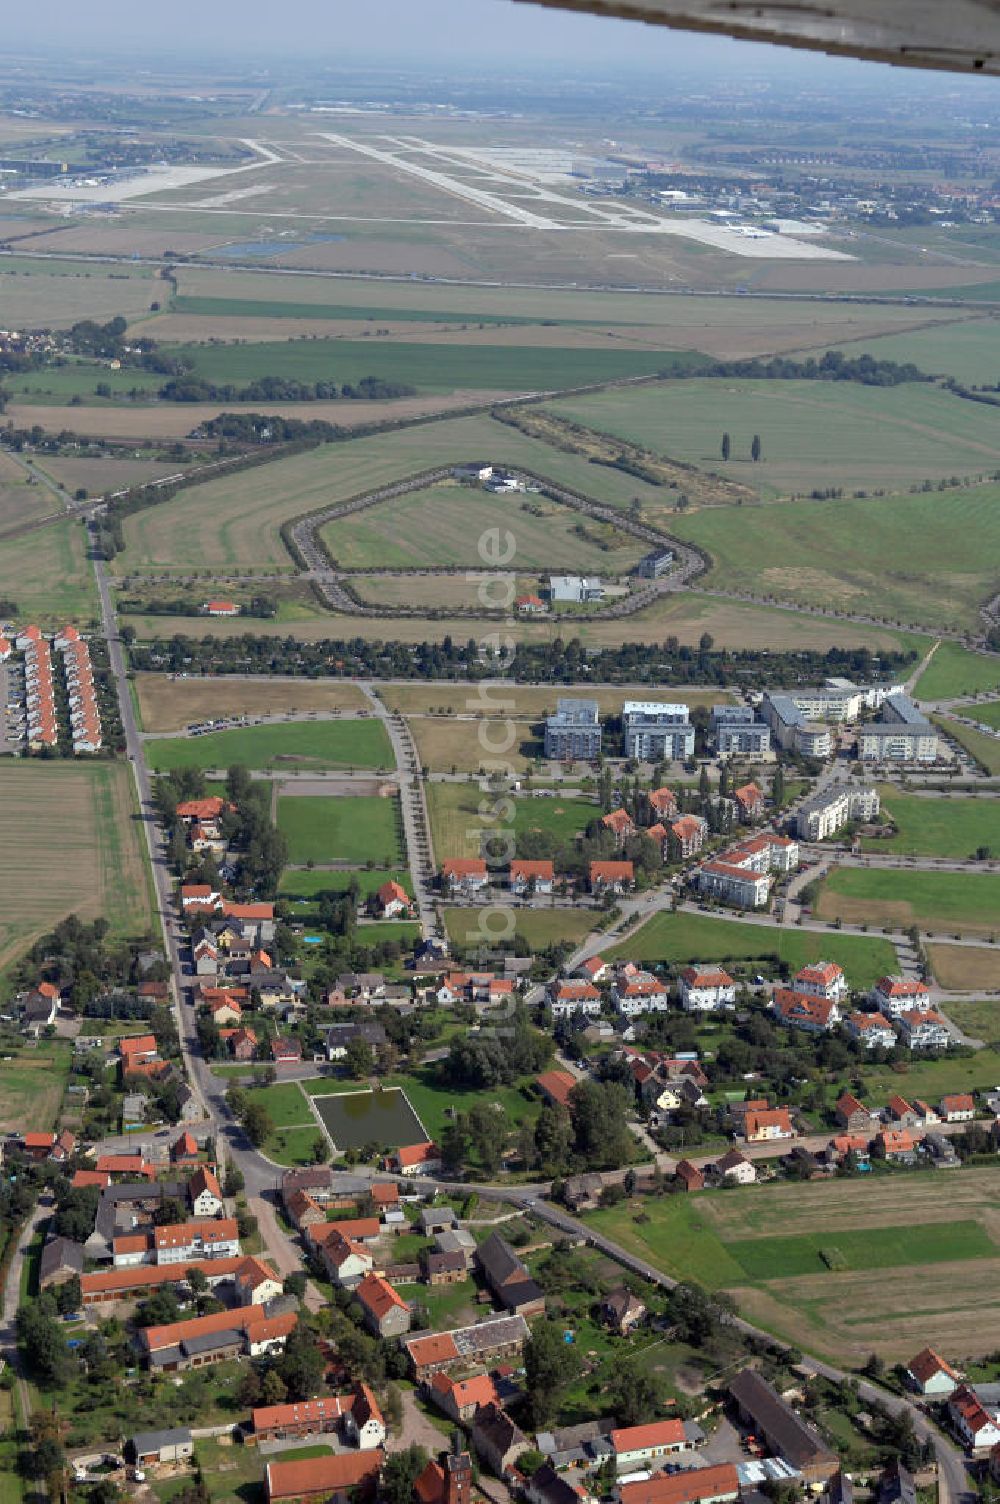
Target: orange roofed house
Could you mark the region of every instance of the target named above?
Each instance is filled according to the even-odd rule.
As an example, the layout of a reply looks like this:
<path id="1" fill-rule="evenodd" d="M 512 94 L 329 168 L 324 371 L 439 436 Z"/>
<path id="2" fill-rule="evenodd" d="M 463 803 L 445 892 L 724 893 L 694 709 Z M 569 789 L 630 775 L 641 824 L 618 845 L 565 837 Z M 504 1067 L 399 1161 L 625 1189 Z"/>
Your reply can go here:
<path id="1" fill-rule="evenodd" d="M 295 1504 L 301 1500 L 354 1499 L 373 1496 L 384 1460 L 384 1454 L 380 1448 L 328 1455 L 302 1460 L 268 1462 L 265 1471 L 265 1485 L 269 1504 Z"/>
<path id="2" fill-rule="evenodd" d="M 416 1144 L 401 1146 L 390 1158 L 390 1167 L 398 1173 L 405 1176 L 411 1176 L 436 1173 L 441 1167 L 440 1151 L 434 1142 L 425 1141 Z"/>
<path id="3" fill-rule="evenodd" d="M 486 861 L 481 858 L 449 858 L 442 863 L 441 872 L 441 885 L 444 890 L 466 894 L 480 892 L 488 886 L 489 879 Z"/>
<path id="4" fill-rule="evenodd" d="M 412 906 L 412 902 L 405 890 L 399 883 L 391 879 L 379 887 L 374 898 L 374 904 L 379 914 L 384 918 L 390 918 L 409 912 Z"/>
<path id="5" fill-rule="evenodd" d="M 606 893 L 621 894 L 634 885 L 634 869 L 632 861 L 591 861 L 589 867 L 589 882 L 592 893 L 602 895 Z"/>
<path id="6" fill-rule="evenodd" d="M 794 1137 L 795 1132 L 789 1110 L 784 1108 L 759 1108 L 748 1111 L 745 1118 L 745 1138 L 747 1142 L 761 1142 Z"/>
<path id="7" fill-rule="evenodd" d="M 614 838 L 616 848 L 621 851 L 629 838 L 635 834 L 636 828 L 633 820 L 624 808 L 619 808 L 603 816 L 601 820 L 602 830 L 611 834 Z"/>
<path id="8" fill-rule="evenodd" d="M 538 894 L 548 894 L 552 892 L 555 877 L 553 862 L 549 859 L 515 859 L 510 862 L 509 879 L 511 891 L 520 895 L 533 891 Z"/>

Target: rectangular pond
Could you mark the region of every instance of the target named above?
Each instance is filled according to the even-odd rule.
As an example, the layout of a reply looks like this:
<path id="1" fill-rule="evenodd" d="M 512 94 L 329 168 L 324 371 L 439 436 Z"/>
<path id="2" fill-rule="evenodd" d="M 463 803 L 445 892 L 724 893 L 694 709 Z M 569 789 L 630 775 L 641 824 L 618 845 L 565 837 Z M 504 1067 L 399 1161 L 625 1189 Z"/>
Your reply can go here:
<path id="1" fill-rule="evenodd" d="M 316 1096 L 312 1101 L 337 1149 L 360 1148 L 373 1143 L 388 1149 L 426 1141 L 427 1135 L 404 1091 L 398 1087 L 375 1092 L 368 1090 L 348 1093 Z"/>

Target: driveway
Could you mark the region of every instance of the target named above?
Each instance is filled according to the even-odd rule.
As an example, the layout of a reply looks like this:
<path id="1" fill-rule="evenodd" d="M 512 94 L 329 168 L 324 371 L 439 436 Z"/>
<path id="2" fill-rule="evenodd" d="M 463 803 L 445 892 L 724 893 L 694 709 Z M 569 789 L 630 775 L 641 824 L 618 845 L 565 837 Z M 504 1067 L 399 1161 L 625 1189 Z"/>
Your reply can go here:
<path id="1" fill-rule="evenodd" d="M 260 1196 L 250 1196 L 248 1200 L 248 1207 L 252 1215 L 256 1218 L 267 1255 L 281 1276 L 303 1272 L 303 1261 L 296 1246 L 280 1225 L 274 1207 Z M 315 1313 L 327 1304 L 317 1287 L 310 1281 L 307 1286 L 304 1302 L 307 1309 Z"/>

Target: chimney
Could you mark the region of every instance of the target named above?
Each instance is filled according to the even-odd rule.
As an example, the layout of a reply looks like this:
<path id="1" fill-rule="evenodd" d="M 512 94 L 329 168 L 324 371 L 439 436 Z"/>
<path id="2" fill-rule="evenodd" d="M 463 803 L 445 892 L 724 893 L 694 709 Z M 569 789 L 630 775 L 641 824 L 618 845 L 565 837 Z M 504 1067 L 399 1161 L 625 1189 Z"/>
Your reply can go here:
<path id="1" fill-rule="evenodd" d="M 472 1468 L 469 1452 L 456 1452 L 447 1455 L 444 1460 L 444 1489 L 443 1504 L 471 1504 Z"/>

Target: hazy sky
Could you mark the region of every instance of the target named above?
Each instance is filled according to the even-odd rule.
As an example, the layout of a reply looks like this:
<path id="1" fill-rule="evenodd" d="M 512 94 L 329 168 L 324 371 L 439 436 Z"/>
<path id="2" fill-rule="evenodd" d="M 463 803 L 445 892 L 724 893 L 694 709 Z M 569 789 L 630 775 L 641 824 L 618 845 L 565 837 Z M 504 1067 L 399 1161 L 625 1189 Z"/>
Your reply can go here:
<path id="1" fill-rule="evenodd" d="M 280 0 L 170 0 L 169 5 L 137 0 L 34 0 L 5 8 L 3 46 L 76 46 L 85 57 L 99 50 L 161 49 L 176 57 L 188 45 L 196 55 L 223 50 L 231 55 L 299 54 L 314 62 L 325 56 L 331 62 L 406 62 L 447 65 L 466 60 L 484 66 L 500 58 L 598 68 L 634 65 L 649 68 L 707 63 L 736 67 L 749 58 L 767 70 L 809 66 L 812 61 L 786 50 L 674 32 L 637 23 L 550 10 L 512 0 Z"/>

